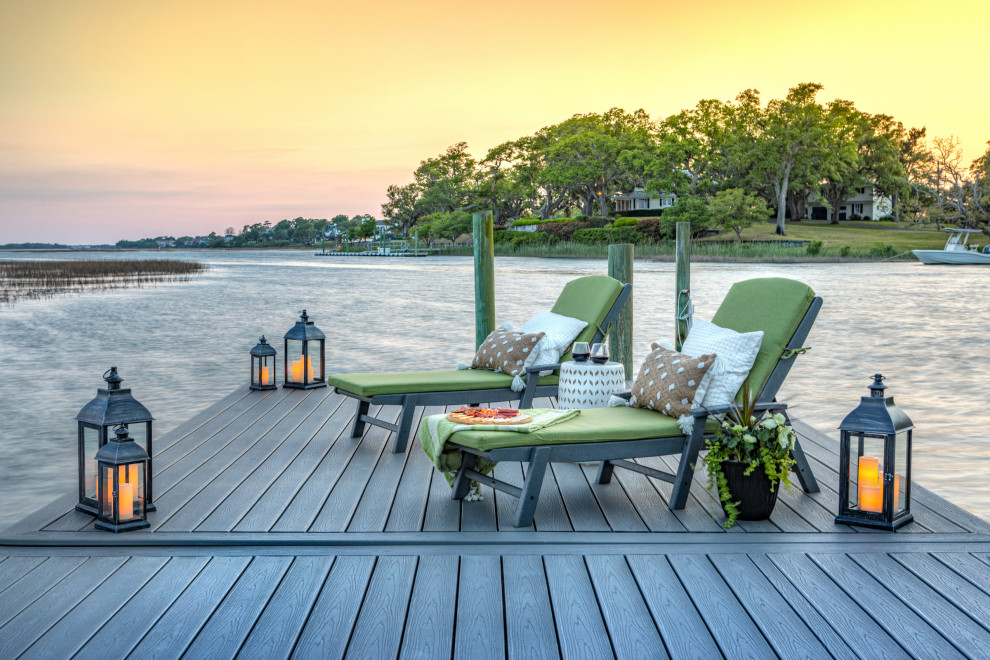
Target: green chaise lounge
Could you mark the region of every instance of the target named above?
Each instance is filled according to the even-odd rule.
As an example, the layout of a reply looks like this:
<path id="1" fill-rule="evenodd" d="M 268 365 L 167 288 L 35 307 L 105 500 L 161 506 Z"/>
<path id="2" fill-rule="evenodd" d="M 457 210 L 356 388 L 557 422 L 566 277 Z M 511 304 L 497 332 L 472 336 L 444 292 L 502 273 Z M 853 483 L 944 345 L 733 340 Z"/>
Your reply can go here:
<path id="1" fill-rule="evenodd" d="M 367 422 L 396 432 L 393 453 L 406 451 L 416 406 L 449 405 L 520 400 L 520 408 L 530 408 L 535 397 L 556 396 L 559 363 L 551 365 L 533 365 L 525 376 L 526 386 L 522 393 L 511 390 L 512 377 L 506 374 L 477 369 L 404 372 L 336 374 L 330 377 L 328 383 L 340 394 L 357 399 L 358 404 L 351 437 L 361 437 Z M 582 276 L 567 283 L 550 311 L 588 322 L 575 341 L 600 342 L 607 333 L 609 326 L 616 321 L 632 287 L 607 276 Z M 393 424 L 367 414 L 371 405 L 402 405 L 399 423 Z M 555 371 L 550 375 L 538 376 L 539 371 Z M 562 360 L 571 359 L 568 353 Z"/>
<path id="2" fill-rule="evenodd" d="M 615 466 L 630 469 L 674 484 L 668 507 L 681 510 L 686 504 L 698 454 L 719 423 L 710 415 L 725 413 L 728 409 L 695 408 L 691 412 L 695 419 L 692 435 L 686 437 L 675 419 L 649 409 L 616 407 L 583 410 L 578 417 L 530 434 L 475 430 L 455 432 L 446 445 L 463 451 L 463 459 L 453 487 L 453 499 L 462 499 L 467 495 L 471 481 L 477 481 L 519 498 L 514 524 L 518 527 L 531 525 L 545 471 L 549 462 L 602 461 L 597 483 L 609 484 Z M 765 335 L 748 379 L 752 391 L 759 392 L 759 410 L 783 409 L 785 404 L 775 403 L 775 397 L 812 327 L 823 301 L 807 285 L 793 280 L 778 278 L 762 278 L 737 283 L 732 286 L 711 321 L 716 325 L 743 333 L 762 330 Z M 473 470 L 479 456 L 494 462 L 517 461 L 529 463 L 522 489 Z M 818 485 L 800 446 L 796 443 L 793 455 L 797 476 L 805 492 L 818 492 Z M 681 454 L 677 474 L 664 473 L 627 459 Z"/>

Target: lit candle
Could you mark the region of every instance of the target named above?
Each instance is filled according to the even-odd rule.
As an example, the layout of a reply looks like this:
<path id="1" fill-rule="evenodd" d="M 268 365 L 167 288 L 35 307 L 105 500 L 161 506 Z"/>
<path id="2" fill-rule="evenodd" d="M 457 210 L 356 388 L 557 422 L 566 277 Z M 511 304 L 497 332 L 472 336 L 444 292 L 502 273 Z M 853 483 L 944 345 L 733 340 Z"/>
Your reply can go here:
<path id="1" fill-rule="evenodd" d="M 898 509 L 899 501 L 899 475 L 895 474 L 894 476 L 893 507 L 893 511 L 896 513 Z"/>
<path id="2" fill-rule="evenodd" d="M 311 356 L 308 355 L 306 356 L 307 364 L 308 381 L 311 382 L 314 380 L 313 375 L 313 369 L 311 361 Z"/>
<path id="3" fill-rule="evenodd" d="M 303 366 L 302 358 L 298 359 L 300 360 L 292 362 L 292 382 L 302 382 L 303 378 L 302 374 Z"/>
<path id="4" fill-rule="evenodd" d="M 882 489 L 879 476 L 879 460 L 874 457 L 864 456 L 859 458 L 858 473 L 858 490 L 860 510 L 878 512 L 882 511 Z"/>
<path id="5" fill-rule="evenodd" d="M 124 521 L 133 519 L 134 515 L 134 485 L 128 482 L 122 482 L 118 484 L 119 502 L 119 520 Z"/>
<path id="6" fill-rule="evenodd" d="M 260 384 L 270 384 L 269 377 L 269 366 L 261 366 L 261 373 Z"/>

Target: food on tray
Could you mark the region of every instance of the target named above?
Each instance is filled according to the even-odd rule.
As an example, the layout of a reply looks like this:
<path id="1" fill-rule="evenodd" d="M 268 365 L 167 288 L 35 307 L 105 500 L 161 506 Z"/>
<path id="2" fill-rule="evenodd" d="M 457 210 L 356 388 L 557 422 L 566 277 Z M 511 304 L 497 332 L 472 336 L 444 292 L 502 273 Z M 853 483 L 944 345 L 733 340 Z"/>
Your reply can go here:
<path id="1" fill-rule="evenodd" d="M 496 409 L 464 406 L 459 409 L 448 413 L 447 418 L 453 421 L 464 424 L 520 424 L 529 422 L 532 418 L 527 415 L 521 414 L 518 409 L 502 408 Z"/>

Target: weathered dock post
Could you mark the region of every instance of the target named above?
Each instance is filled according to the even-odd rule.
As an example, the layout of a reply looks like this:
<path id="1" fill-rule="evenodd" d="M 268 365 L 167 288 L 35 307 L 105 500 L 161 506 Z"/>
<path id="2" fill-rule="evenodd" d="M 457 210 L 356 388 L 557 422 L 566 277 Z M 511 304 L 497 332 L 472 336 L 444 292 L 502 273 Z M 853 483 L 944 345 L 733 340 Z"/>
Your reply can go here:
<path id="1" fill-rule="evenodd" d="M 677 222 L 676 227 L 675 270 L 675 347 L 679 351 L 690 327 L 690 252 L 691 226 L 689 222 Z"/>
<path id="2" fill-rule="evenodd" d="M 624 304 L 623 309 L 615 325 L 609 332 L 609 351 L 612 360 L 620 363 L 624 366 L 626 381 L 636 378 L 633 372 L 632 357 L 633 325 L 633 298 L 631 294 Z M 634 244 L 611 244 L 608 248 L 608 275 L 623 283 L 633 284 L 634 262 Z"/>
<path id="3" fill-rule="evenodd" d="M 476 347 L 480 347 L 488 335 L 494 330 L 495 322 L 494 297 L 494 255 L 493 218 L 491 210 L 473 213 L 474 273 L 475 285 L 476 339 Z"/>

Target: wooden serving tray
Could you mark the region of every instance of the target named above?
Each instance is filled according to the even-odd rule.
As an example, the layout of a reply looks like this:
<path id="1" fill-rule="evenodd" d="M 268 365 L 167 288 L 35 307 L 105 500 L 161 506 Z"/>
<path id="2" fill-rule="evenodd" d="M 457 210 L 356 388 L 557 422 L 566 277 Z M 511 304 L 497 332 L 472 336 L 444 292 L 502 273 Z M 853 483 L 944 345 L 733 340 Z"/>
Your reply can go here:
<path id="1" fill-rule="evenodd" d="M 459 424 L 470 425 L 515 425 L 524 424 L 532 421 L 532 417 L 525 414 L 519 414 L 514 417 L 504 418 L 485 418 L 465 415 L 455 411 L 446 414 L 447 419 Z"/>

